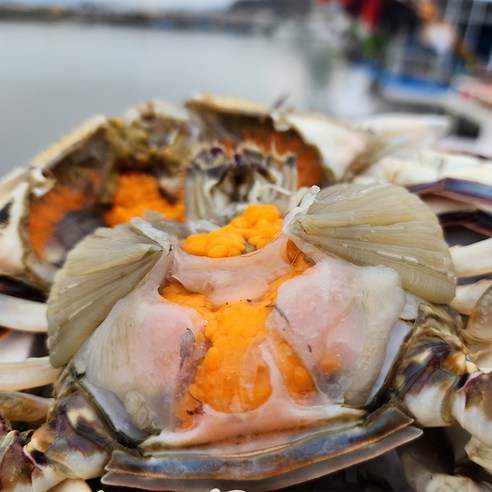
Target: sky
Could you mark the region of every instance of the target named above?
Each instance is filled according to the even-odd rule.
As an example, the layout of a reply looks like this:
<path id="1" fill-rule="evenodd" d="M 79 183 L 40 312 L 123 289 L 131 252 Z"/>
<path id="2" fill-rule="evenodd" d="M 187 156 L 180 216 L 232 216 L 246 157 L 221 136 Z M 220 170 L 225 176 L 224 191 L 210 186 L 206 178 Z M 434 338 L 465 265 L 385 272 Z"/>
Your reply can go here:
<path id="1" fill-rule="evenodd" d="M 10 0 L 0 0 L 0 3 L 14 3 L 36 5 L 75 5 L 81 3 L 94 3 L 118 7 L 131 7 L 150 8 L 173 9 L 177 8 L 199 10 L 222 8 L 231 4 L 234 0 L 96 0 L 22 0 L 17 2 Z"/>

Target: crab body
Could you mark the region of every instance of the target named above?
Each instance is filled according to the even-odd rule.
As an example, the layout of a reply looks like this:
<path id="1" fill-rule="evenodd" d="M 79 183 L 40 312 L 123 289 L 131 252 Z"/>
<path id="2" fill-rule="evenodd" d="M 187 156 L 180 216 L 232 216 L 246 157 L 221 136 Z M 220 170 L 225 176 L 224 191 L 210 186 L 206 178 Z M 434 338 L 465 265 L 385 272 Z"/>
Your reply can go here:
<path id="1" fill-rule="evenodd" d="M 415 196 L 393 184 L 343 185 L 297 190 L 299 185 L 350 179 L 381 153 L 381 140 L 342 125 L 337 135 L 355 143 L 351 153 L 335 154 L 330 168 L 326 142 L 333 120 L 242 106 L 211 98 L 196 99 L 187 104 L 193 117 L 150 106 L 128 116 L 127 122 L 100 120 L 20 176 L 11 178 L 18 200 L 7 199 L 3 210 L 5 245 L 19 253 L 3 272 L 48 290 L 55 274 L 48 302 L 48 340 L 50 356 L 9 368 L 13 383 L 0 396 L 5 418 L 36 423 L 49 419 L 31 434 L 3 428 L 2 489 L 46 490 L 64 479 L 102 477 L 103 483 L 153 490 L 189 490 L 209 486 L 268 490 L 306 481 L 369 459 L 418 437 L 425 426 L 461 426 L 473 436 L 466 449 L 471 459 L 490 471 L 491 417 L 478 396 L 490 391 L 488 377 L 476 366 L 488 357 L 490 340 L 483 328 L 489 312 L 490 292 L 475 307 L 466 331 L 460 317 L 446 306 L 455 296 L 455 278 L 451 258 L 435 215 Z M 108 229 L 95 226 L 125 221 L 128 194 L 119 189 L 122 179 L 145 189 L 141 178 L 152 180 L 159 199 L 168 197 L 187 214 L 163 221 L 156 214 Z M 77 230 L 68 244 L 64 234 L 35 235 L 43 206 L 60 197 L 71 206 L 57 211 L 46 231 L 62 230 L 77 213 Z M 27 396 L 17 375 L 21 370 L 34 387 L 54 382 L 54 400 Z M 173 216 L 151 201 L 141 207 Z M 31 305 L 34 320 L 40 318 L 41 303 Z M 119 192 L 126 198 L 116 205 Z"/>
<path id="2" fill-rule="evenodd" d="M 35 432 L 25 450 L 42 455 L 55 474 L 45 475 L 54 482 L 65 477 L 91 478 L 103 475 L 103 483 L 158 490 L 192 490 L 200 485 L 242 486 L 248 490 L 268 490 L 313 478 L 373 457 L 419 436 L 421 431 L 412 424 L 414 415 L 430 425 L 455 422 L 452 406 L 440 405 L 446 415 L 433 422 L 412 402 L 423 396 L 421 379 L 430 378 L 434 401 L 455 402 L 453 391 L 477 367 L 466 359 L 466 349 L 459 337 L 459 318 L 423 299 L 444 303 L 453 297 L 454 281 L 450 260 L 435 216 L 413 195 L 392 185 L 342 185 L 324 190 L 311 189 L 285 219 L 272 205 L 252 205 L 224 227 L 183 239 L 167 231 L 165 222 L 152 225 L 136 218 L 131 224 L 96 231 L 73 250 L 58 275 L 48 301 L 49 341 L 52 364 L 65 367 L 56 386 L 57 402 L 52 418 Z M 389 201 L 395 216 L 382 222 L 374 216 L 370 242 L 356 229 L 366 230 L 367 203 L 376 209 Z M 229 247 L 218 256 L 216 238 Z M 346 253 L 339 253 L 339 240 L 344 237 Z M 460 418 L 466 426 L 470 418 L 465 412 Z"/>

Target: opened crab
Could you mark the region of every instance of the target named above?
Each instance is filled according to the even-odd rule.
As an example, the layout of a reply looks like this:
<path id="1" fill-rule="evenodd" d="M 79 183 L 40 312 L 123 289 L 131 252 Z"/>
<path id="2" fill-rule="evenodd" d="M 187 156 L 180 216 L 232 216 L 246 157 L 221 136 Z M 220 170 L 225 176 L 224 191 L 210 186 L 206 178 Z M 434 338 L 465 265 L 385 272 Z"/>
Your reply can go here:
<path id="1" fill-rule="evenodd" d="M 0 486 L 1 490 L 46 490 L 68 478 L 101 478 L 104 484 L 154 490 L 193 490 L 215 486 L 267 490 L 303 482 L 378 456 L 419 436 L 425 426 L 459 426 L 472 436 L 466 448 L 469 458 L 491 472 L 492 418 L 482 395 L 490 393 L 489 375 L 481 371 L 482 353 L 490 353 L 490 337 L 485 333 L 483 318 L 489 316 L 490 290 L 475 304 L 473 322 L 464 331 L 462 318 L 446 305 L 455 297 L 455 271 L 436 216 L 418 197 L 391 183 L 345 184 L 297 189 L 299 184 L 326 183 L 347 177 L 365 166 L 347 159 L 344 170 L 317 164 L 305 174 L 295 160 L 300 148 L 290 147 L 290 152 L 265 154 L 264 134 L 236 147 L 230 136 L 249 131 L 261 112 L 258 108 L 244 110 L 238 119 L 227 105 L 198 100 L 189 105 L 206 124 L 207 139 L 219 129 L 229 129 L 221 143 L 199 148 L 191 160 L 188 148 L 195 137 L 186 124 L 170 139 L 158 139 L 177 165 L 158 159 L 156 149 L 142 151 L 139 173 L 174 191 L 174 203 L 187 212 L 165 221 L 155 213 L 112 228 L 98 228 L 72 250 L 56 275 L 48 300 L 48 339 L 50 363 L 44 358 L 8 368 L 1 398 L 2 414 L 11 421 L 42 423 L 34 432 L 19 433 L 3 423 Z M 10 232 L 26 222 L 33 224 L 28 234 L 19 232 L 24 252 L 13 276 L 39 286 L 50 284 L 71 245 L 60 247 L 59 236 L 48 235 L 36 247 L 35 221 L 36 207 L 80 180 L 66 181 L 60 170 L 44 195 L 30 180 L 16 182 L 30 191 L 8 207 Z M 55 216 L 55 229 L 76 209 L 93 219 L 77 240 L 115 212 L 115 185 L 122 177 L 136 175 L 130 164 L 126 167 L 107 125 L 95 148 L 109 145 L 110 169 L 102 179 L 96 171 L 106 159 L 79 169 L 73 153 L 101 157 L 84 138 L 48 160 L 50 170 L 78 168 L 93 198 Z M 271 140 L 285 122 L 294 141 L 304 118 L 271 116 L 264 129 Z M 54 382 L 54 400 L 17 391 Z M 155 110 L 146 131 L 162 130 Z M 20 205 L 18 217 L 10 213 L 28 198 L 28 215 Z"/>
<path id="2" fill-rule="evenodd" d="M 102 225 L 113 226 L 150 211 L 174 220 L 206 218 L 212 220 L 221 219 L 208 205 L 222 179 L 230 181 L 229 191 L 221 187 L 222 203 L 233 214 L 234 203 L 240 201 L 269 201 L 276 189 L 292 191 L 298 186 L 323 185 L 344 179 L 390 150 L 393 145 L 388 139 L 325 117 L 304 114 L 210 96 L 201 96 L 187 102 L 187 109 L 160 102 L 149 103 L 133 108 L 122 118 L 95 117 L 38 156 L 26 167 L 15 169 L 0 182 L 0 309 L 5 313 L 1 325 L 18 331 L 41 332 L 46 331 L 45 306 L 39 303 L 47 295 L 55 273 L 63 263 L 67 252 L 88 233 Z M 234 161 L 233 154 L 241 156 L 242 164 L 233 176 L 229 171 L 231 163 L 221 156 L 221 151 Z M 215 162 L 215 175 L 203 171 L 203 159 Z M 200 202 L 194 200 L 194 189 L 208 187 Z M 258 195 L 259 183 L 269 184 L 269 188 L 263 187 L 262 196 Z"/>

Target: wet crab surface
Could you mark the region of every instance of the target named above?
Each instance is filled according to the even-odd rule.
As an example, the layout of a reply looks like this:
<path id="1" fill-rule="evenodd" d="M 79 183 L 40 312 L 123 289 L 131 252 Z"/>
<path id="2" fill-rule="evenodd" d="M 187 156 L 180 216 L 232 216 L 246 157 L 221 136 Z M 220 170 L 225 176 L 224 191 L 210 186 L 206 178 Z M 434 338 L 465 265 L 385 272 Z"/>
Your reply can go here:
<path id="1" fill-rule="evenodd" d="M 172 125 L 174 138 L 164 144 L 172 164 L 155 164 L 156 150 L 149 150 L 149 142 L 164 140 L 145 137 L 137 174 L 130 163 L 141 147 L 127 135 L 109 149 L 114 167 L 99 186 L 95 164 L 81 171 L 94 197 L 89 204 L 65 199 L 74 195 L 72 181 L 59 175 L 46 195 L 31 193 L 27 233 L 31 251 L 44 268 L 32 261 L 18 270 L 18 278 L 44 287 L 52 278 L 44 272 L 60 266 L 67 248 L 52 233 L 39 240 L 33 230 L 45 203 L 57 210 L 55 197 L 63 196 L 63 210 L 50 222 L 62 230 L 73 211 L 89 210 L 89 230 L 103 223 L 112 225 L 106 217 L 138 214 L 139 203 L 127 213 L 114 206 L 121 189 L 125 206 L 134 194 L 119 185 L 105 186 L 128 178 L 128 187 L 145 190 L 145 208 L 168 215 L 171 220 L 147 224 L 142 221 L 89 235 L 69 256 L 68 262 L 58 275 L 49 302 L 49 344 L 52 364 L 66 367 L 56 386 L 58 403 L 48 422 L 35 432 L 26 448 L 39 463 L 33 469 L 45 471 L 51 467 L 60 476 L 100 474 L 111 453 L 103 488 L 123 485 L 171 490 L 192 490 L 216 486 L 266 489 L 304 481 L 370 458 L 417 436 L 421 431 L 410 423 L 412 413 L 423 426 L 459 423 L 475 436 L 488 431 L 488 417 L 479 416 L 485 427 L 470 428 L 471 413 L 457 411 L 460 389 L 481 415 L 482 410 L 474 394 L 488 391 L 487 379 L 469 359 L 460 335 L 461 319 L 438 308 L 426 307 L 428 302 L 449 303 L 455 294 L 451 261 L 434 215 L 413 196 L 393 185 L 338 185 L 296 192 L 298 185 L 329 184 L 358 174 L 376 159 L 373 146 L 361 161 L 361 135 L 382 147 L 380 139 L 354 130 L 350 137 L 358 143 L 343 160 L 335 154 L 332 167 L 327 166 L 326 134 L 318 130 L 318 118 L 271 114 L 261 108 L 204 99 L 188 104 L 206 124 L 203 133 L 213 145 L 187 153 L 197 137 Z M 402 488 L 403 481 L 374 478 L 374 471 L 389 464 L 382 459 L 312 482 L 310 486 L 346 490 L 363 487 Z M 96 458 L 66 465 L 68 448 L 86 443 Z M 62 154 L 60 169 L 72 169 L 74 150 L 87 152 L 71 142 Z M 481 354 L 487 342 L 478 324 L 471 335 Z M 232 439 L 253 461 L 237 458 L 226 443 Z M 427 415 L 429 401 L 447 408 L 443 415 Z M 160 209 L 151 196 L 171 202 L 172 211 Z M 170 323 L 167 329 L 148 314 L 153 310 Z M 422 395 L 421 388 L 439 388 L 439 397 Z M 299 149 L 300 134 L 316 143 Z M 185 209 L 189 222 L 183 222 L 182 210 L 173 216 L 177 204 Z M 62 433 L 66 422 L 80 434 Z M 146 186 L 148 176 L 158 191 L 157 196 Z M 278 132 L 287 137 L 279 154 Z M 344 288 L 326 287 L 326 277 Z M 445 331 L 435 340 L 435 322 Z M 99 145 L 87 153 L 100 159 Z M 221 460 L 226 469 L 219 472 L 213 459 Z M 400 328 L 400 335 L 391 335 L 397 318 Z M 465 387 L 475 373 L 475 389 Z M 311 449 L 324 442 L 324 451 Z"/>

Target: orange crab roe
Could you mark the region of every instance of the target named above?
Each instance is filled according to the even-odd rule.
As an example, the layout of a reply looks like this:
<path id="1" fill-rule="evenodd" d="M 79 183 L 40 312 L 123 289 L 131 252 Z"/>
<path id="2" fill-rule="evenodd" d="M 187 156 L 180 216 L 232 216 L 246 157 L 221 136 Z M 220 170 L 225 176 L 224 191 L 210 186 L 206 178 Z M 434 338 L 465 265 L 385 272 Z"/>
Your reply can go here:
<path id="1" fill-rule="evenodd" d="M 130 221 L 134 216 L 144 217 L 146 212 L 151 211 L 161 213 L 168 219 L 183 221 L 185 216 L 185 212 L 184 203 L 182 197 L 178 197 L 177 203 L 171 203 L 163 197 L 159 190 L 158 183 L 155 177 L 147 174 L 139 173 L 128 173 L 119 176 L 118 184 L 118 188 L 113 198 L 114 202 L 113 207 L 105 214 L 104 218 L 107 225 L 112 226 Z"/>
<path id="2" fill-rule="evenodd" d="M 28 226 L 29 236 L 34 250 L 38 256 L 42 256 L 45 247 L 48 243 L 54 237 L 57 225 L 67 213 L 72 212 L 81 208 L 85 205 L 87 199 L 81 191 L 65 187 L 51 190 L 41 198 L 31 202 L 29 213 Z"/>
<path id="3" fill-rule="evenodd" d="M 235 218 L 227 225 L 212 232 L 189 236 L 182 244 L 182 249 L 190 254 L 215 258 L 235 256 L 243 254 L 248 249 L 260 249 L 280 235 L 283 219 L 278 209 L 273 205 L 249 205 L 242 215 Z"/>
<path id="4" fill-rule="evenodd" d="M 204 294 L 191 292 L 174 280 L 162 290 L 161 295 L 169 301 L 195 309 L 202 317 L 205 324 L 204 337 L 209 347 L 196 372 L 194 382 L 188 386 L 188 390 L 177 406 L 176 415 L 182 421 L 182 425 L 185 429 L 193 424 L 193 415 L 201 403 L 207 404 L 218 411 L 230 413 L 250 411 L 265 403 L 272 392 L 269 367 L 263 359 L 260 344 L 266 341 L 270 347 L 290 395 L 298 399 L 303 399 L 315 393 L 315 388 L 310 374 L 290 345 L 278 334 L 266 328 L 265 323 L 267 317 L 274 308 L 278 289 L 286 280 L 302 273 L 312 265 L 292 242 L 288 242 L 287 255 L 293 267 L 291 271 L 272 282 L 261 298 L 247 299 L 215 306 Z M 204 340 L 197 340 L 198 344 Z"/>

